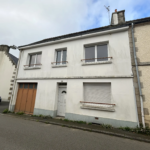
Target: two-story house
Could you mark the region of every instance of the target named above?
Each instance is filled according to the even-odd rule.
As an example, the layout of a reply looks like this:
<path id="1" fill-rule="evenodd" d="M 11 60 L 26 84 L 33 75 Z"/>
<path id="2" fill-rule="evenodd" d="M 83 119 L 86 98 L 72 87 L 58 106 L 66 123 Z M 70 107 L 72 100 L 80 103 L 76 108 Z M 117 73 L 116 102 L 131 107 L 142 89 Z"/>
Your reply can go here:
<path id="1" fill-rule="evenodd" d="M 110 124 L 116 127 L 124 126 L 135 127 L 138 125 L 138 118 L 133 80 L 133 74 L 132 72 L 129 39 L 128 34 L 129 25 L 124 24 L 124 16 L 119 21 L 113 15 L 112 20 L 113 24 L 117 21 L 119 22 L 115 25 L 111 25 L 84 31 L 47 39 L 19 47 L 20 53 L 18 68 L 18 72 L 16 80 L 16 85 L 14 91 L 14 95 L 9 107 L 10 111 L 20 112 L 24 112 L 28 114 L 43 115 L 49 115 L 53 117 L 60 116 L 70 120 L 79 120 L 89 122 L 104 124 Z M 120 13 L 124 15 L 124 11 L 120 11 Z"/>

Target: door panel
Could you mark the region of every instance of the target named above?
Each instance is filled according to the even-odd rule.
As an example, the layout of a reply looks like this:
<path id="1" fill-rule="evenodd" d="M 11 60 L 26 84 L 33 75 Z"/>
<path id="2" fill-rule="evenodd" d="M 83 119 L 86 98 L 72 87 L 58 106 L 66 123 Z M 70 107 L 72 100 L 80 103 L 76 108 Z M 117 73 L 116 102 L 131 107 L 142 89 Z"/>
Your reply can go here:
<path id="1" fill-rule="evenodd" d="M 25 113 L 30 113 L 31 106 L 33 97 L 33 84 L 29 84 L 29 87 L 27 97 L 26 105 L 25 109 Z"/>
<path id="2" fill-rule="evenodd" d="M 36 89 L 37 91 L 36 87 L 37 89 L 37 84 L 34 84 L 34 85 L 33 93 L 31 106 L 30 111 L 31 115 L 32 114 L 34 110 L 35 101 L 36 97 Z"/>
<path id="3" fill-rule="evenodd" d="M 67 92 L 66 91 L 66 87 L 61 87 L 59 88 L 58 97 L 58 101 L 57 114 L 59 116 L 65 116 L 66 106 L 66 96 Z"/>
<path id="4" fill-rule="evenodd" d="M 26 104 L 28 93 L 28 84 L 24 84 L 24 89 L 22 94 L 22 98 L 20 107 L 20 111 L 23 112 L 25 111 Z"/>
<path id="5" fill-rule="evenodd" d="M 20 105 L 21 104 L 22 92 L 23 92 L 23 84 L 21 85 L 20 83 L 19 88 L 18 88 L 18 94 L 17 94 L 16 105 L 15 105 L 15 112 L 19 111 Z M 21 86 L 20 86 L 21 85 Z"/>

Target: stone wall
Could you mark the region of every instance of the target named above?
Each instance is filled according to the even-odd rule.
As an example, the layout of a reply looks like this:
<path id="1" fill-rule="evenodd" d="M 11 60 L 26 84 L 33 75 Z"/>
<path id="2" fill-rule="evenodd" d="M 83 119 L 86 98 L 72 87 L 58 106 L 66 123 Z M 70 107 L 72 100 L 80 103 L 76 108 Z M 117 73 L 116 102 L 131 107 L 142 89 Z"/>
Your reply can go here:
<path id="1" fill-rule="evenodd" d="M 138 65 L 138 69 L 140 78 L 141 88 L 142 88 L 143 102 L 144 109 L 145 121 L 146 126 L 150 126 L 150 23 L 140 23 L 142 24 L 135 25 L 134 28 L 134 33 L 136 52 Z M 134 76 L 134 83 L 136 96 L 137 102 L 138 114 L 141 115 L 140 112 L 140 103 L 138 87 L 135 67 L 134 62 L 133 55 L 133 51 L 131 35 L 131 27 L 129 30 L 130 45 L 130 49 L 132 58 L 132 68 Z M 139 115 L 139 119 L 141 123 L 141 118 Z"/>

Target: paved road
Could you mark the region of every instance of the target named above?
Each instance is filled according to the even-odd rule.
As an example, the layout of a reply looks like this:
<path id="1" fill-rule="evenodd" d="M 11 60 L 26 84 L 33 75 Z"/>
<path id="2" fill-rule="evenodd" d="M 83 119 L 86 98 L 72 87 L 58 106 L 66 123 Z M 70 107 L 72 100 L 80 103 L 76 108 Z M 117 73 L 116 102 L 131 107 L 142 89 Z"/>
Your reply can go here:
<path id="1" fill-rule="evenodd" d="M 150 150 L 150 144 L 142 142 L 121 138 L 107 135 L 96 133 L 84 131 L 58 126 L 51 125 L 27 120 L 23 120 L 22 118 L 16 118 L 12 116 L 8 116 L 1 114 L 0 115 L 0 150 Z"/>
<path id="2" fill-rule="evenodd" d="M 0 113 L 4 112 L 3 111 L 3 110 L 8 109 L 9 103 L 10 102 L 3 101 L 1 102 L 0 103 Z"/>

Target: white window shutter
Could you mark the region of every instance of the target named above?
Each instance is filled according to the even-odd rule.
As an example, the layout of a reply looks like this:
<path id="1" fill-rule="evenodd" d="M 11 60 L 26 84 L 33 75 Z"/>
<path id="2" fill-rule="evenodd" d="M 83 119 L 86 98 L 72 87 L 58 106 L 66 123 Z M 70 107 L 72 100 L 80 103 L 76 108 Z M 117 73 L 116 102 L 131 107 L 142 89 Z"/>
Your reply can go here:
<path id="1" fill-rule="evenodd" d="M 111 83 L 84 83 L 84 98 L 86 102 L 104 103 L 111 103 Z"/>

